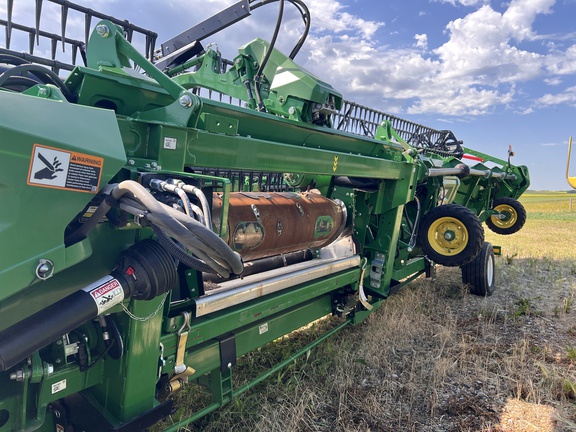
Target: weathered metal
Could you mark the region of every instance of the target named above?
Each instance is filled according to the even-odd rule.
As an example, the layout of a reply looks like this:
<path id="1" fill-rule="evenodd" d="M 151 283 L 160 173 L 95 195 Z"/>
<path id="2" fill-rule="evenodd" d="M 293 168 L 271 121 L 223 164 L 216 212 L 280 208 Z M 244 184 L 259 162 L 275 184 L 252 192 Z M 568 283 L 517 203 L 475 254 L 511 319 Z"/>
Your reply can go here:
<path id="1" fill-rule="evenodd" d="M 241 254 L 245 261 L 312 248 L 320 248 L 331 243 L 344 229 L 347 216 L 340 205 L 316 193 L 239 192 L 231 194 L 229 201 L 228 228 L 229 236 L 227 242 L 230 247 Z M 216 193 L 213 199 L 213 209 L 214 225 L 220 226 L 222 198 Z"/>

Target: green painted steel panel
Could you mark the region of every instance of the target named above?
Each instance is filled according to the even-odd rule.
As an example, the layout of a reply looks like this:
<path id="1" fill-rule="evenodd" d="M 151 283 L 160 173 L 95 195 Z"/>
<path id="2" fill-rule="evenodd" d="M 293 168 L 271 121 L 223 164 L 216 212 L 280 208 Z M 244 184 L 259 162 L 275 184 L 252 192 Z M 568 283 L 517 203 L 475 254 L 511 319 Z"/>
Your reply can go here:
<path id="1" fill-rule="evenodd" d="M 126 157 L 114 113 L 110 111 L 81 106 L 19 94 L 0 92 L 0 157 L 3 167 L 0 174 L 0 243 L 20 246 L 9 249 L 1 248 L 0 260 L 3 264 L 0 270 L 0 300 L 8 297 L 34 282 L 36 266 L 41 258 L 54 261 L 55 273 L 66 269 L 74 259 L 66 256 L 64 241 L 64 231 L 67 225 L 98 192 L 98 188 L 106 185 L 125 163 Z M 79 182 L 93 181 L 94 185 L 81 189 Z M 88 164 L 74 162 L 81 157 L 96 162 Z"/>

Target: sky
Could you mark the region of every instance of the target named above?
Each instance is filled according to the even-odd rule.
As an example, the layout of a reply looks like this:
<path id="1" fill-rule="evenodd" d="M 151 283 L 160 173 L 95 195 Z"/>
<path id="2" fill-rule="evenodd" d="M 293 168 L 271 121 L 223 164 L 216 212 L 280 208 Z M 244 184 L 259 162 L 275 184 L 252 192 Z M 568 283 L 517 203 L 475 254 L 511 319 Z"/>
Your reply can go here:
<path id="1" fill-rule="evenodd" d="M 311 31 L 305 44 L 295 61 L 343 94 L 344 98 L 437 129 L 450 129 L 468 147 L 504 159 L 511 144 L 515 153 L 513 164 L 529 166 L 532 190 L 568 190 L 565 175 L 568 137 L 576 135 L 576 0 L 514 0 L 510 1 L 470 0 L 305 0 L 311 12 Z M 161 43 L 234 3 L 234 0 L 75 0 L 80 4 L 155 31 Z M 226 58 L 234 58 L 239 46 L 257 37 L 270 40 L 276 21 L 278 2 L 254 10 L 252 16 L 203 42 L 216 43 Z M 292 5 L 286 2 L 282 28 L 276 47 L 288 55 L 303 29 L 302 21 Z M 34 21 L 34 0 L 15 0 L 13 21 L 32 27 Z M 44 1 L 41 28 L 60 33 L 60 8 Z M 70 12 L 66 37 L 83 39 L 84 20 Z M 28 40 L 14 35 L 11 49 L 27 51 Z M 0 19 L 6 19 L 6 4 L 0 6 Z M 5 47 L 5 35 L 0 32 L 0 46 Z M 47 52 L 48 48 L 41 44 L 36 53 Z M 143 42 L 135 40 L 135 45 L 141 49 Z M 570 175 L 576 175 L 576 162 Z"/>

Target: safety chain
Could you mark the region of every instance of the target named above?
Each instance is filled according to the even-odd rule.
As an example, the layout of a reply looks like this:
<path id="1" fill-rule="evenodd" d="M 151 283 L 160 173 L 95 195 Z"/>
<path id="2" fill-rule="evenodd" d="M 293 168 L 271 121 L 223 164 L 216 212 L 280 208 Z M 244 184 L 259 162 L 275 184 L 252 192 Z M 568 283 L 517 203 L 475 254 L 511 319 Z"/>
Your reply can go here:
<path id="1" fill-rule="evenodd" d="M 132 319 L 136 321 L 143 322 L 147 321 L 155 316 L 162 308 L 165 302 L 168 295 L 168 293 L 165 293 L 163 298 L 162 300 L 154 312 L 153 312 L 149 315 L 145 317 L 140 317 L 135 315 L 126 308 L 126 307 L 123 302 L 122 304 L 122 308 L 125 313 Z"/>

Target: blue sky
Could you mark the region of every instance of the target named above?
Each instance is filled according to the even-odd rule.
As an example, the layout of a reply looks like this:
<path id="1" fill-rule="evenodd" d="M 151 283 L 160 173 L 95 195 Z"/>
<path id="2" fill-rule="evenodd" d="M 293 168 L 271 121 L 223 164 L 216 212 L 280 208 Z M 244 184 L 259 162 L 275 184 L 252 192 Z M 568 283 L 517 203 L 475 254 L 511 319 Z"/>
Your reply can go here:
<path id="1" fill-rule="evenodd" d="M 388 0 L 307 0 L 312 16 L 312 28 L 307 43 L 296 58 L 297 62 L 334 86 L 347 99 L 439 129 L 451 129 L 467 146 L 505 159 L 508 145 L 512 145 L 516 154 L 513 163 L 528 165 L 532 179 L 531 189 L 566 190 L 564 175 L 568 136 L 576 134 L 576 0 L 513 0 L 508 2 L 483 0 Z M 81 4 L 156 31 L 162 42 L 231 4 L 235 0 L 91 0 L 76 0 Z M 256 37 L 270 39 L 276 18 L 277 3 L 259 9 L 249 18 L 208 40 L 217 44 L 225 57 L 232 58 L 238 46 Z M 287 3 L 283 30 L 277 47 L 288 53 L 299 36 L 301 20 Z M 29 25 L 33 23 L 34 0 L 15 0 L 14 21 Z M 42 26 L 59 33 L 59 9 L 45 3 Z M 67 36 L 83 39 L 83 22 L 70 14 Z M 26 50 L 27 42 L 19 46 L 15 37 L 15 49 Z M 5 5 L 0 5 L 0 18 L 5 19 Z M 0 45 L 6 43 L 1 34 Z"/>

